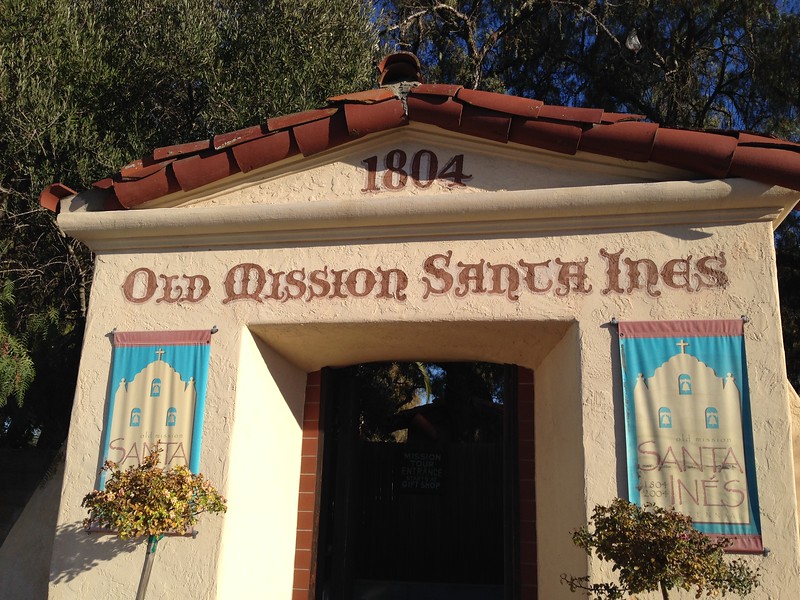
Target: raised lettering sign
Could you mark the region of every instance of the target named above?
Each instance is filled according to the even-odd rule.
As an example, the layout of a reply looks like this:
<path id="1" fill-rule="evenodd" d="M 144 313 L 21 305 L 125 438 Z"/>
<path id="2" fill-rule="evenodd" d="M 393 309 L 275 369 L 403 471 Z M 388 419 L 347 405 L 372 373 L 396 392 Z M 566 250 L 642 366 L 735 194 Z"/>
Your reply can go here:
<path id="1" fill-rule="evenodd" d="M 499 296 L 516 303 L 523 294 L 548 295 L 563 298 L 573 295 L 589 295 L 599 290 L 602 295 L 632 295 L 637 293 L 656 298 L 669 291 L 694 292 L 728 287 L 729 280 L 725 270 L 727 262 L 724 252 L 695 258 L 692 254 L 659 262 L 649 258 L 627 256 L 625 248 L 613 252 L 601 247 L 598 253 L 604 271 L 604 282 L 595 284 L 589 277 L 590 257 L 516 258 L 499 262 L 465 256 L 456 256 L 452 250 L 434 253 L 424 260 L 416 277 L 411 277 L 406 270 L 392 266 L 364 265 L 353 268 L 337 268 L 328 264 L 279 269 L 251 262 L 232 265 L 218 288 L 223 305 L 238 302 L 262 303 L 271 302 L 311 302 L 351 298 L 403 302 L 412 292 L 424 300 L 446 296 L 458 299 L 475 296 Z M 133 304 L 155 303 L 160 304 L 199 303 L 207 298 L 212 290 L 210 279 L 201 273 L 192 275 L 161 273 L 147 267 L 140 267 L 128 273 L 121 287 L 124 299 Z"/>

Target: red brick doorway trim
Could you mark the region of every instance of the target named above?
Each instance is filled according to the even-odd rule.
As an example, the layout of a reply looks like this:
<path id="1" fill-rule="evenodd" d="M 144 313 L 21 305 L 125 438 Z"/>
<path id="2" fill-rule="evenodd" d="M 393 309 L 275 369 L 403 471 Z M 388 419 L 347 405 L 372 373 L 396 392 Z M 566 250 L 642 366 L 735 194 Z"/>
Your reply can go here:
<path id="1" fill-rule="evenodd" d="M 321 370 L 307 374 L 306 392 L 302 428 L 303 433 L 300 480 L 298 500 L 297 529 L 292 600 L 307 600 L 313 597 L 316 569 L 314 568 L 319 515 L 319 485 L 321 478 L 323 436 L 320 424 L 321 404 Z"/>

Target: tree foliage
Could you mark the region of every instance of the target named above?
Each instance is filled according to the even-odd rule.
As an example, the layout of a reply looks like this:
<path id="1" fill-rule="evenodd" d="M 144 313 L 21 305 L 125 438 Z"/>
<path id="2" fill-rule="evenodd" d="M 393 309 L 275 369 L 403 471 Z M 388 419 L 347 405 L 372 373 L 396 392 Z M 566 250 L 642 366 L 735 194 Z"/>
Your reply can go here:
<path id="1" fill-rule="evenodd" d="M 6 327 L 5 323 L 11 320 L 7 314 L 13 311 L 14 305 L 13 287 L 10 281 L 6 281 L 0 288 L 0 316 L 0 408 L 6 405 L 9 398 L 14 398 L 18 406 L 22 405 L 24 397 L 35 375 L 35 369 L 27 348 L 25 344 L 25 338 L 20 339 L 11 334 Z"/>
<path id="2" fill-rule="evenodd" d="M 607 110 L 638 113 L 667 126 L 759 129 L 783 135 L 796 135 L 800 85 L 793 75 L 800 66 L 800 18 L 786 7 L 791 3 L 759 0 L 730 0 L 657 2 L 637 0 L 615 2 L 555 0 L 527 0 L 519 3 L 506 0 L 388 0 L 380 4 L 383 10 L 382 40 L 385 45 L 410 50 L 421 57 L 429 79 L 535 97 L 551 104 L 599 106 Z"/>
<path id="3" fill-rule="evenodd" d="M 731 544 L 727 539 L 713 540 L 692 527 L 692 518 L 674 511 L 649 504 L 641 508 L 618 497 L 608 506 L 596 505 L 589 526 L 585 526 L 573 533 L 573 542 L 589 554 L 593 552 L 602 560 L 611 562 L 620 582 L 589 583 L 589 579 L 562 575 L 562 581 L 570 585 L 571 591 L 584 590 L 594 598 L 621 599 L 630 594 L 660 591 L 664 600 L 672 589 L 695 590 L 698 599 L 701 595 L 714 596 L 731 592 L 743 596 L 749 594 L 758 584 L 758 575 L 742 560 L 726 561 L 724 549 Z"/>
<path id="4" fill-rule="evenodd" d="M 376 40 L 365 3 L 357 0 L 0 0 L 0 281 L 11 281 L 15 295 L 14 311 L 3 311 L 3 338 L 19 342 L 41 375 L 27 389 L 25 404 L 9 403 L 0 412 L 0 443 L 24 444 L 37 431 L 57 445 L 65 435 L 91 281 L 93 256 L 82 244 L 61 234 L 53 215 L 38 206 L 39 191 L 56 180 L 82 190 L 156 147 L 200 139 L 261 122 L 269 117 L 320 106 L 328 96 L 372 86 Z M 58 322 L 43 328 L 36 325 L 55 313 Z"/>

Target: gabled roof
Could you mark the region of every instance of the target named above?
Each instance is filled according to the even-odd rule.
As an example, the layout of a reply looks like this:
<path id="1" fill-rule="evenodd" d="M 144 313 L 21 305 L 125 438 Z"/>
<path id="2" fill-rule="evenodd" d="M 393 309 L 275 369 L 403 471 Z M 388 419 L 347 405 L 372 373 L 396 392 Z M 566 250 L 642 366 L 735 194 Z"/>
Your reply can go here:
<path id="1" fill-rule="evenodd" d="M 704 179 L 744 178 L 800 191 L 800 145 L 771 137 L 738 131 L 692 130 L 663 127 L 645 120 L 640 115 L 609 113 L 597 108 L 579 108 L 547 105 L 539 100 L 469 89 L 457 85 L 410 82 L 392 78 L 390 70 L 407 75 L 412 59 L 419 67 L 416 57 L 402 53 L 386 57 L 381 64 L 383 87 L 329 98 L 324 108 L 269 119 L 266 123 L 215 136 L 211 139 L 155 149 L 152 155 L 131 163 L 112 176 L 94 183 L 93 188 L 105 191 L 104 210 L 128 209 L 182 190 L 188 192 L 240 172 L 247 172 L 299 154 L 307 157 L 356 140 L 364 136 L 419 122 L 502 144 L 510 142 L 569 155 L 582 151 L 625 160 L 656 163 L 687 170 Z M 40 195 L 40 205 L 57 212 L 60 199 L 77 192 L 59 183 L 48 186 Z"/>

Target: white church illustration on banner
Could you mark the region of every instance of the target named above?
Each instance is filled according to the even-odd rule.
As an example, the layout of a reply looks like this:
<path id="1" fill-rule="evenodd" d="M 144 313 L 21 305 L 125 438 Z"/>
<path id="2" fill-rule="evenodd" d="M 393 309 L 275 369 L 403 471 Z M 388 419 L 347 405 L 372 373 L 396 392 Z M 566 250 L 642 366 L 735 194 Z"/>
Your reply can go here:
<path id="1" fill-rule="evenodd" d="M 748 523 L 750 518 L 742 427 L 741 393 L 731 373 L 718 377 L 714 370 L 690 353 L 691 343 L 682 340 L 676 344 L 680 351 L 662 365 L 647 379 L 640 373 L 634 389 L 640 498 L 642 503 L 651 502 L 663 507 L 674 506 L 677 510 L 691 516 L 696 523 Z"/>
<path id="2" fill-rule="evenodd" d="M 163 360 L 164 349 L 159 348 L 155 353 L 155 359 L 129 381 L 121 379 L 115 395 L 111 439 L 108 450 L 108 459 L 118 463 L 124 468 L 140 462 L 159 441 L 163 452 L 160 459 L 168 466 L 189 465 L 197 394 L 194 378 L 184 381 L 179 373 L 168 363 Z"/>

